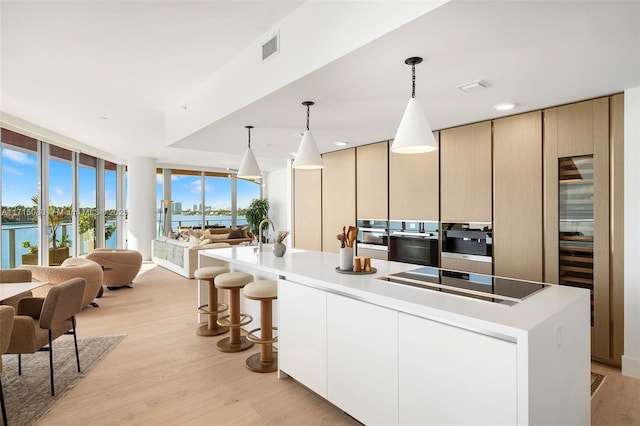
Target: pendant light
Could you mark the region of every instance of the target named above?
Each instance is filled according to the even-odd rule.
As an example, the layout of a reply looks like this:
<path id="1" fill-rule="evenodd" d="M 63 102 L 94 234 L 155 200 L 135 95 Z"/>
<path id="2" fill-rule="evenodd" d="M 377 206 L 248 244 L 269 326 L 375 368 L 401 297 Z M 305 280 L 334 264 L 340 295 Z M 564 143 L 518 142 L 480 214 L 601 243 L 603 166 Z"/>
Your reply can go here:
<path id="1" fill-rule="evenodd" d="M 237 177 L 241 178 L 250 179 L 258 179 L 262 177 L 262 175 L 253 152 L 250 145 L 251 142 L 250 137 L 250 133 L 253 126 L 245 126 L 246 129 L 248 129 L 248 148 L 245 154 L 237 173 Z"/>
<path id="2" fill-rule="evenodd" d="M 305 101 L 301 104 L 307 108 L 307 119 L 306 130 L 304 133 L 294 160 L 292 167 L 296 169 L 319 169 L 323 168 L 323 161 L 318 149 L 315 141 L 309 129 L 309 124 L 310 106 L 314 105 L 314 102 L 310 101 Z"/>
<path id="3" fill-rule="evenodd" d="M 391 151 L 395 153 L 404 153 L 408 154 L 430 152 L 438 149 L 438 145 L 435 139 L 431 128 L 427 120 L 423 111 L 415 97 L 415 65 L 422 62 L 422 58 L 418 57 L 412 57 L 405 60 L 405 64 L 412 66 L 412 96 L 405 110 L 391 148 Z"/>

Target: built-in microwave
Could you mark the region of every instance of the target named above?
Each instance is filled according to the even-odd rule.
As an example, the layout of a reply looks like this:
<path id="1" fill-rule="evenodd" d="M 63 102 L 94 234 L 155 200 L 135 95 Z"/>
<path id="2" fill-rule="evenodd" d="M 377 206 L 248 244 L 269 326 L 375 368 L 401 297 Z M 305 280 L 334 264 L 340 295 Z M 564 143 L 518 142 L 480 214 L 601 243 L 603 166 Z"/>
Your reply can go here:
<path id="1" fill-rule="evenodd" d="M 489 222 L 470 222 L 468 223 L 442 223 L 442 258 L 446 257 L 484 262 L 493 262 L 492 245 L 492 224 Z"/>
<path id="2" fill-rule="evenodd" d="M 366 256 L 378 259 L 388 260 L 388 238 L 389 234 L 388 227 L 388 221 L 379 219 L 358 219 L 356 223 L 358 230 L 358 234 L 356 243 L 356 254 L 359 256 Z"/>
<path id="3" fill-rule="evenodd" d="M 439 223 L 436 221 L 390 221 L 389 236 L 389 260 L 428 266 L 439 267 L 440 263 L 439 248 Z"/>

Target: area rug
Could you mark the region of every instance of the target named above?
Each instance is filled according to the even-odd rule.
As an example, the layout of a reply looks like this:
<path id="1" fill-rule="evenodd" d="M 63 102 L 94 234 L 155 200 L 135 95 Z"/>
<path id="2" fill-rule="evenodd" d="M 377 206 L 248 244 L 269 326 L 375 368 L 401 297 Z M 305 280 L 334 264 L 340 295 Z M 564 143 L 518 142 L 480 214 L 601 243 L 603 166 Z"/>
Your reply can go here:
<path id="1" fill-rule="evenodd" d="M 596 392 L 600 387 L 603 383 L 606 377 L 605 375 L 600 374 L 592 372 L 591 373 L 591 397 L 593 397 Z"/>
<path id="2" fill-rule="evenodd" d="M 22 375 L 18 375 L 17 355 L 3 355 L 3 371 L 1 375 L 6 408 L 9 425 L 15 426 L 32 425 L 85 376 L 94 367 L 123 340 L 125 336 L 114 336 L 79 338 L 78 343 L 81 370 L 78 374 L 72 336 L 64 336 L 53 341 L 55 397 L 50 394 L 49 356 L 48 352 L 38 352 L 34 354 L 26 354 L 22 356 Z"/>

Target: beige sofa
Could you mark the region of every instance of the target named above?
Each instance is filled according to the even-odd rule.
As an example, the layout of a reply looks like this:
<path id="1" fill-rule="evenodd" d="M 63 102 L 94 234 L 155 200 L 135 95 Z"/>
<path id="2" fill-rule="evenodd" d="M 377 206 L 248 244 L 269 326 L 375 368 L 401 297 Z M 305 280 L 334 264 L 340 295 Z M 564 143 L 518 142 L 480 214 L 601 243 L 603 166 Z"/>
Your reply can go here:
<path id="1" fill-rule="evenodd" d="M 60 266 L 49 266 L 23 265 L 18 268 L 22 269 L 26 269 L 30 270 L 34 281 L 39 281 L 48 282 L 48 284 L 33 290 L 34 297 L 45 297 L 51 287 L 55 285 L 74 278 L 84 278 L 86 282 L 82 306 L 85 307 L 93 302 L 102 286 L 103 274 L 102 267 L 94 261 L 83 258 L 76 258 L 72 257 L 64 260 Z"/>
<path id="2" fill-rule="evenodd" d="M 225 242 L 220 242 L 205 244 L 199 244 L 171 239 L 166 237 L 158 237 L 152 241 L 152 259 L 154 263 L 187 278 L 194 278 L 195 271 L 198 267 L 198 251 L 204 249 L 230 247 L 231 245 Z"/>

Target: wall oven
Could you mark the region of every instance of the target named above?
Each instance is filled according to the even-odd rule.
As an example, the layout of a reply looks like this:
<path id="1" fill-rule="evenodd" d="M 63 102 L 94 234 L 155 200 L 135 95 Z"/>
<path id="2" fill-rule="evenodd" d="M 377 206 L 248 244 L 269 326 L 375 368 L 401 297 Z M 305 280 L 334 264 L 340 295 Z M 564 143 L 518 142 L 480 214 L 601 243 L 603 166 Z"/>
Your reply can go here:
<path id="1" fill-rule="evenodd" d="M 488 222 L 471 222 L 469 223 L 442 223 L 442 257 L 470 260 L 480 262 L 486 262 L 490 263 L 493 261 L 492 248 L 492 224 Z"/>
<path id="2" fill-rule="evenodd" d="M 389 260 L 422 265 L 428 266 L 439 267 L 439 234 L 438 230 L 439 226 L 438 222 L 432 221 L 390 221 L 389 252 Z"/>
<path id="3" fill-rule="evenodd" d="M 356 244 L 356 254 L 359 256 L 365 256 L 377 259 L 388 260 L 388 221 L 376 219 L 358 219 L 356 223 L 358 230 L 358 234 Z"/>

